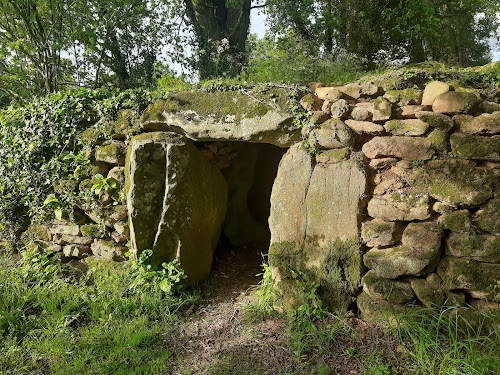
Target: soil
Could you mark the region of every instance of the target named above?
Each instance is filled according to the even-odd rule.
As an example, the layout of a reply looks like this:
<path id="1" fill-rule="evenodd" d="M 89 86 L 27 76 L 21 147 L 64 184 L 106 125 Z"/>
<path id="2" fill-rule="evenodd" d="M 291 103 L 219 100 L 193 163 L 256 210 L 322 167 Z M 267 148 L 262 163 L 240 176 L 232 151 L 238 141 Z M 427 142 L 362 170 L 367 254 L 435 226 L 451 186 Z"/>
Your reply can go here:
<path id="1" fill-rule="evenodd" d="M 382 327 L 364 321 L 353 315 L 346 319 L 352 330 L 339 336 L 339 342 L 326 352 L 314 352 L 302 357 L 294 355 L 286 328 L 286 317 L 282 316 L 269 317 L 256 322 L 251 322 L 246 319 L 244 307 L 245 303 L 251 303 L 255 286 L 261 278 L 261 252 L 267 247 L 254 244 L 237 249 L 229 249 L 215 255 L 213 269 L 213 276 L 205 288 L 207 296 L 198 307 L 194 307 L 190 317 L 178 327 L 174 353 L 178 363 L 172 373 L 177 374 L 366 374 L 371 372 L 366 372 L 365 353 L 369 352 L 375 343 L 386 358 L 395 354 L 395 344 Z M 394 374 L 405 373 L 401 370 L 393 369 Z M 364 353 L 362 357 L 356 354 Z"/>

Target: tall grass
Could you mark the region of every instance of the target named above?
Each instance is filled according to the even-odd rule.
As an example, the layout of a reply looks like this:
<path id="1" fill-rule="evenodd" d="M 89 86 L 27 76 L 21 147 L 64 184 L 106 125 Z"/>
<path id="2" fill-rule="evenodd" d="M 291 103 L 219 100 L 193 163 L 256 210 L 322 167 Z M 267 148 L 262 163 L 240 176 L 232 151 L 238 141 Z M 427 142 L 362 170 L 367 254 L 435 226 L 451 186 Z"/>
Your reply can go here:
<path id="1" fill-rule="evenodd" d="M 499 316 L 480 314 L 473 318 L 463 315 L 459 309 L 455 308 L 432 309 L 420 308 L 412 312 L 399 316 L 396 324 L 392 326 L 394 334 L 404 347 L 408 362 L 408 369 L 409 373 L 436 375 L 479 374 L 483 375 L 500 373 L 500 351 Z"/>
<path id="2" fill-rule="evenodd" d="M 157 374 L 171 356 L 168 338 L 178 319 L 178 311 L 196 299 L 193 294 L 167 294 L 159 288 L 137 286 L 138 274 L 129 263 L 118 264 L 110 262 L 91 263 L 88 273 L 79 273 L 75 270 L 64 267 L 42 254 L 28 254 L 21 262 L 0 268 L 0 374 L 42 373 L 67 374 L 79 373 Z M 4 260 L 0 264 L 9 264 Z"/>

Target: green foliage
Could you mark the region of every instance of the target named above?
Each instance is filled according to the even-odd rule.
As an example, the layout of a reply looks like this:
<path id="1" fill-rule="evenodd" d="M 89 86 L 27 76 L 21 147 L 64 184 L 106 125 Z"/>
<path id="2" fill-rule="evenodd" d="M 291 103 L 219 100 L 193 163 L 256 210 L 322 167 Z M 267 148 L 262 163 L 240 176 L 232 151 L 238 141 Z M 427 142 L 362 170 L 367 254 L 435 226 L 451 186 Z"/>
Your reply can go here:
<path id="1" fill-rule="evenodd" d="M 53 193 L 53 182 L 74 172 L 77 168 L 85 165 L 88 161 L 82 147 L 93 142 L 78 141 L 77 135 L 86 128 L 100 120 L 96 125 L 96 135 L 108 135 L 109 129 L 105 124 L 115 117 L 120 109 L 129 108 L 140 112 L 152 99 L 152 94 L 143 90 L 129 90 L 121 92 L 101 90 L 91 91 L 82 89 L 78 91 L 53 94 L 43 98 L 36 98 L 24 105 L 8 107 L 0 112 L 0 231 L 6 230 L 12 233 L 23 227 L 31 219 L 40 215 L 44 206 L 49 206 L 59 212 L 65 200 L 64 196 L 52 196 L 46 201 L 47 196 Z"/>
<path id="2" fill-rule="evenodd" d="M 112 178 L 104 178 L 101 174 L 97 174 L 93 177 L 98 181 L 91 187 L 91 193 L 100 196 L 105 193 L 117 188 L 117 182 Z"/>
<path id="3" fill-rule="evenodd" d="M 306 45 L 310 55 L 320 56 L 324 50 L 327 55 L 335 55 L 347 51 L 363 59 L 369 69 L 389 64 L 414 63 L 433 59 L 461 66 L 468 66 L 485 63 L 489 58 L 489 38 L 495 33 L 499 23 L 496 14 L 498 10 L 498 0 L 408 0 L 404 1 L 396 0 L 350 0 L 328 1 L 310 0 L 298 2 L 291 0 L 268 0 L 268 20 L 274 35 L 285 36 L 291 32 L 299 36 Z"/>
<path id="4" fill-rule="evenodd" d="M 268 34 L 262 39 L 258 40 L 254 34 L 249 37 L 249 61 L 242 74 L 243 79 L 252 82 L 278 82 L 295 83 L 301 81 L 318 81 L 342 84 L 357 78 L 363 70 L 363 61 L 354 55 L 343 51 L 333 55 L 312 51 L 304 40 L 292 32 L 276 38 Z"/>
<path id="5" fill-rule="evenodd" d="M 251 303 L 245 303 L 243 306 L 243 312 L 244 320 L 252 322 L 259 321 L 266 317 L 271 316 L 276 314 L 273 304 L 274 304 L 275 292 L 273 286 L 273 280 L 270 268 L 266 261 L 262 265 L 264 271 L 262 274 L 262 279 L 259 283 L 253 295 L 253 299 Z"/>
<path id="6" fill-rule="evenodd" d="M 170 294 L 181 291 L 184 287 L 182 281 L 186 279 L 186 276 L 181 268 L 178 259 L 168 263 L 163 262 L 160 266 L 152 265 L 150 262 L 150 258 L 153 254 L 153 250 L 144 250 L 139 256 L 137 262 L 131 260 L 131 273 L 133 280 L 130 286 L 131 290 L 136 288 L 147 291 L 151 288 L 159 287 L 165 294 Z"/>
<path id="7" fill-rule="evenodd" d="M 431 309 L 420 308 L 408 313 L 398 316 L 396 324 L 391 325 L 394 335 L 404 346 L 408 362 L 406 365 L 409 371 L 420 374 L 487 374 L 494 373 L 500 366 L 500 358 L 498 354 L 500 350 L 500 337 L 498 329 L 498 317 L 478 314 L 479 316 L 474 325 L 474 319 L 470 320 L 455 308 Z"/>
<path id="8" fill-rule="evenodd" d="M 323 306 L 322 302 L 317 294 L 319 284 L 300 281 L 300 277 L 295 276 L 299 288 L 303 290 L 301 298 L 303 302 L 298 308 L 289 312 L 288 316 L 287 329 L 290 340 L 290 344 L 295 356 L 299 358 L 304 358 L 304 356 L 313 352 L 327 353 L 330 348 L 337 340 L 339 334 L 348 330 L 350 328 L 344 320 L 329 313 Z"/>
<path id="9" fill-rule="evenodd" d="M 44 373 L 66 374 L 76 372 L 90 373 L 157 374 L 165 370 L 165 362 L 173 355 L 164 339 L 179 318 L 179 311 L 193 303 L 196 297 L 192 294 L 181 293 L 178 287 L 179 271 L 172 272 L 171 288 L 163 288 L 155 282 L 167 279 L 168 275 L 158 271 L 152 278 L 145 264 L 117 263 L 101 261 L 91 264 L 87 274 L 62 265 L 57 259 L 34 248 L 24 252 L 22 261 L 16 265 L 2 257 L 0 265 L 0 373 L 38 373 L 43 369 Z"/>

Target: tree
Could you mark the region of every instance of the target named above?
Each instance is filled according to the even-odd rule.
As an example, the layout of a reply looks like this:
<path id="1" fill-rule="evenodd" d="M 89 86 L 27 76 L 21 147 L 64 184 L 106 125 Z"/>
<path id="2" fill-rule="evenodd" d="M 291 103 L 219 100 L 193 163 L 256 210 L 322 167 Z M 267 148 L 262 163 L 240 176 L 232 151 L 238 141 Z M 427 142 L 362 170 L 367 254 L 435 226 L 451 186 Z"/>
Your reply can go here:
<path id="1" fill-rule="evenodd" d="M 219 75 L 222 71 L 229 76 L 237 75 L 246 61 L 245 47 L 248 35 L 250 20 L 250 11 L 263 5 L 251 5 L 251 0 L 184 0 L 188 17 L 194 28 L 196 43 L 198 48 L 197 67 L 201 78 L 205 79 Z"/>
<path id="2" fill-rule="evenodd" d="M 105 84 L 110 84 L 123 88 L 153 84 L 156 79 L 155 75 L 162 46 L 167 42 L 176 41 L 173 28 L 177 19 L 173 18 L 176 14 L 181 14 L 177 0 L 72 0 L 0 0 L 0 89 L 3 93 L 2 102 L 7 97 L 13 99 L 20 99 L 32 95 L 41 95 L 57 91 L 64 87 L 87 86 L 98 87 Z"/>
<path id="3" fill-rule="evenodd" d="M 498 25 L 496 14 L 500 5 L 498 0 L 309 0 L 297 2 L 291 0 L 268 0 L 268 7 L 272 28 L 278 34 L 283 35 L 286 29 L 291 29 L 309 43 L 312 53 L 330 53 L 334 55 L 340 51 L 344 50 L 366 59 L 369 68 L 373 68 L 382 55 L 389 59 L 401 59 L 413 62 L 418 62 L 433 59 L 463 66 L 482 63 L 488 58 L 489 47 L 487 41 Z"/>
<path id="4" fill-rule="evenodd" d="M 75 22 L 75 37 L 79 44 L 85 52 L 82 57 L 85 61 L 92 64 L 94 76 L 93 82 L 94 86 L 98 86 L 110 79 L 122 88 L 153 84 L 155 80 L 155 68 L 162 45 L 170 34 L 173 26 L 171 19 L 174 9 L 171 2 L 163 0 L 151 0 L 146 2 L 142 0 L 93 0 L 91 1 L 81 1 L 79 15 Z"/>
<path id="5" fill-rule="evenodd" d="M 68 67 L 68 61 L 62 57 L 62 52 L 68 43 L 66 36 L 68 14 L 74 6 L 75 1 L 53 0 L 26 0 L 22 1 L 10 0 L 0 0 L 0 71 L 1 75 L 0 89 L 9 96 L 18 97 L 22 96 L 22 87 L 32 89 L 37 93 L 50 93 L 58 90 Z"/>

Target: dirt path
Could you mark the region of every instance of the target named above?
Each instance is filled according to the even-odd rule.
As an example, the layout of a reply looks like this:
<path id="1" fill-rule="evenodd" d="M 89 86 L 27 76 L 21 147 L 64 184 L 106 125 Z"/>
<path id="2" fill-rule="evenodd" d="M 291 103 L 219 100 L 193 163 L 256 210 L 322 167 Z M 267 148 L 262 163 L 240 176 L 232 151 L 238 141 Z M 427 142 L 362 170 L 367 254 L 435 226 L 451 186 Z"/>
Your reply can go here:
<path id="1" fill-rule="evenodd" d="M 312 373 L 333 374 L 363 374 L 363 362 L 346 352 L 345 347 L 360 345 L 360 340 L 365 341 L 367 334 L 371 335 L 372 328 L 353 316 L 350 320 L 350 324 L 356 327 L 357 338 L 345 334 L 342 338 L 342 345 L 337 346 L 324 353 L 314 353 L 310 356 L 302 358 L 294 356 L 286 330 L 285 317 L 273 317 L 252 323 L 245 319 L 243 305 L 252 301 L 253 285 L 257 284 L 262 277 L 256 275 L 261 272 L 262 247 L 257 246 L 229 250 L 214 260 L 213 275 L 206 298 L 188 320 L 179 326 L 175 349 L 177 361 L 173 374 L 308 374 Z M 318 372 L 317 362 L 322 363 L 324 371 Z"/>

